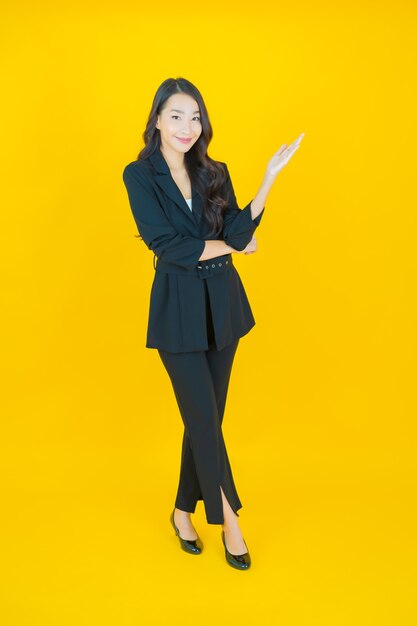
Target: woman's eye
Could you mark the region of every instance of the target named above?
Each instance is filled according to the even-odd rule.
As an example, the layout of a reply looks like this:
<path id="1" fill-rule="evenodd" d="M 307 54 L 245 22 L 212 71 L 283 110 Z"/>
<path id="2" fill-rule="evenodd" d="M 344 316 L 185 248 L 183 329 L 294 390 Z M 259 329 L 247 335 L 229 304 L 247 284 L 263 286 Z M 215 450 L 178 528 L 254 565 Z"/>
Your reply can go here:
<path id="1" fill-rule="evenodd" d="M 197 121 L 201 121 L 200 117 L 196 116 L 196 117 L 192 119 L 196 119 Z M 172 119 L 176 118 L 180 118 L 179 117 L 178 115 L 174 115 L 170 117 L 174 118 Z"/>

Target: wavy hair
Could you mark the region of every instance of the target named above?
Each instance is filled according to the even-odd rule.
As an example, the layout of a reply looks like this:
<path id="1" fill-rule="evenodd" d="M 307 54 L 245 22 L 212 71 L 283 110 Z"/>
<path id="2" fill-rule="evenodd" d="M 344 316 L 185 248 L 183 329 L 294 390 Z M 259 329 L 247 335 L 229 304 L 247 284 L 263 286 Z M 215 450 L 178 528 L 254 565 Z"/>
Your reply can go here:
<path id="1" fill-rule="evenodd" d="M 228 204 L 229 199 L 222 196 L 219 192 L 226 181 L 226 172 L 222 164 L 210 158 L 207 153 L 208 146 L 213 136 L 213 132 L 206 107 L 200 91 L 189 81 L 184 78 L 167 78 L 158 88 L 154 97 L 145 130 L 142 135 L 145 145 L 138 155 L 137 160 L 146 159 L 161 145 L 160 133 L 156 126 L 157 117 L 165 107 L 168 99 L 171 95 L 178 93 L 188 94 L 195 99 L 199 106 L 202 131 L 197 141 L 188 152 L 184 154 L 184 163 L 192 185 L 203 198 L 203 213 L 211 229 L 209 236 L 217 236 L 221 233 L 223 226 L 223 216 Z"/>

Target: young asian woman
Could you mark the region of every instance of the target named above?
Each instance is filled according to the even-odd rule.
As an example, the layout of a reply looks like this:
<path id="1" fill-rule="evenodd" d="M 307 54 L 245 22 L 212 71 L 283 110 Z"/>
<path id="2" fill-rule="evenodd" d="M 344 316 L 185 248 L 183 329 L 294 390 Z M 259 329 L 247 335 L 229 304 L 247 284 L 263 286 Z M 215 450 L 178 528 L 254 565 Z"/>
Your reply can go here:
<path id="1" fill-rule="evenodd" d="M 255 321 L 246 292 L 233 260 L 233 254 L 251 254 L 257 251 L 255 232 L 263 218 L 266 199 L 278 173 L 288 162 L 300 145 L 303 133 L 290 146 L 282 145 L 269 161 L 261 186 L 252 200 L 241 210 L 238 205 L 227 164 L 210 158 L 206 152 L 213 133 L 204 101 L 197 87 L 183 77 L 163 81 L 156 93 L 143 137 L 146 144 L 136 159 L 125 166 L 123 176 L 131 209 L 141 238 L 154 255 L 155 273 L 151 291 L 146 342 L 146 347 L 156 349 L 169 376 L 184 426 L 179 484 L 170 520 L 182 549 L 191 554 L 202 554 L 203 544 L 191 521 L 198 500 L 203 500 L 207 523 L 223 525 L 221 535 L 227 563 L 236 569 L 247 570 L 251 564 L 250 554 L 238 523 L 238 511 L 242 506 L 235 484 L 222 431 L 222 425 L 233 362 L 240 339 L 254 327 Z"/>

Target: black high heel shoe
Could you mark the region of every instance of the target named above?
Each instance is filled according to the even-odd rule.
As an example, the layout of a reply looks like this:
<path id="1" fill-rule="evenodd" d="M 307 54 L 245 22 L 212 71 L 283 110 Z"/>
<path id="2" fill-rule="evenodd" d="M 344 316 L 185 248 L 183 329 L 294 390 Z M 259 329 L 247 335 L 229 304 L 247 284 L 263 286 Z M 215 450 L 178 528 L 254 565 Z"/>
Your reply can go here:
<path id="1" fill-rule="evenodd" d="M 179 531 L 175 524 L 174 519 L 174 515 L 175 507 L 170 516 L 170 520 L 175 532 L 179 539 L 180 543 L 182 549 L 187 552 L 193 554 L 200 554 L 203 549 L 203 544 L 200 538 L 197 535 L 197 539 L 193 540 L 188 540 L 184 539 L 180 536 Z"/>
<path id="2" fill-rule="evenodd" d="M 221 535 L 222 539 L 225 549 L 225 554 L 226 560 L 228 564 L 237 569 L 246 570 L 250 568 L 251 564 L 251 560 L 249 552 L 247 552 L 241 555 L 234 555 L 229 552 L 226 545 L 224 532 L 222 529 Z"/>

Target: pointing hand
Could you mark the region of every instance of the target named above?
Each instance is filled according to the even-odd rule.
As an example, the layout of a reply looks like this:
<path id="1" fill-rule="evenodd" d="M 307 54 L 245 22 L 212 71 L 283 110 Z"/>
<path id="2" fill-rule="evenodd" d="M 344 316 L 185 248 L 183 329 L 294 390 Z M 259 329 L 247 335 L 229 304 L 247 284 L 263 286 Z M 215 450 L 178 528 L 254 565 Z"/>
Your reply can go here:
<path id="1" fill-rule="evenodd" d="M 299 147 L 302 140 L 304 136 L 304 133 L 301 133 L 294 142 L 289 145 L 283 144 L 279 149 L 272 157 L 268 163 L 266 175 L 274 177 L 282 170 L 292 157 Z"/>

